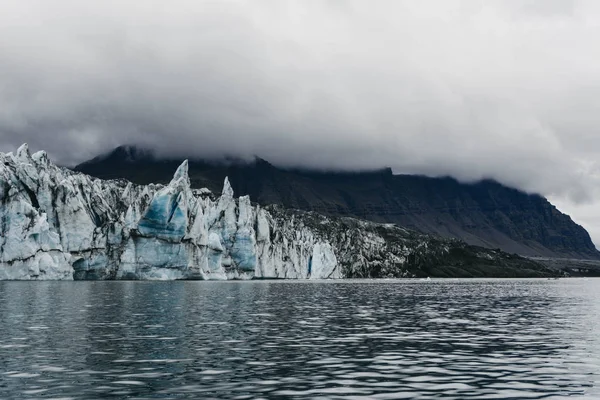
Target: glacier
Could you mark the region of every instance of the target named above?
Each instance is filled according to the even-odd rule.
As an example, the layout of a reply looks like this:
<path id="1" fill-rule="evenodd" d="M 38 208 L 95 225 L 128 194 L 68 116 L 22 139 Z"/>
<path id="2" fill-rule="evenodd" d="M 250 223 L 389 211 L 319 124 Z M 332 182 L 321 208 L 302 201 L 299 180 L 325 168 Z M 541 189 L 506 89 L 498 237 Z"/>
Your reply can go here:
<path id="1" fill-rule="evenodd" d="M 250 279 L 254 277 L 303 279 L 342 278 L 342 273 L 331 247 L 308 229 L 295 232 L 282 232 L 269 212 L 251 203 L 248 197 L 235 198 L 227 178 L 221 196 L 213 196 L 208 190 L 191 190 L 186 161 L 179 167 L 169 185 L 138 186 L 124 181 L 103 181 L 56 166 L 43 151 L 31 155 L 27 145 L 23 145 L 15 153 L 0 154 L 0 279 Z M 312 271 L 308 269 L 309 260 L 314 260 Z"/>
<path id="2" fill-rule="evenodd" d="M 149 280 L 199 279 L 206 280 L 247 279 L 335 279 L 353 277 L 411 277 L 424 263 L 443 262 L 453 249 L 460 248 L 476 258 L 488 260 L 498 255 L 491 250 L 473 249 L 461 242 L 434 238 L 395 226 L 362 221 L 350 218 L 330 218 L 315 213 L 287 210 L 279 206 L 262 207 L 252 203 L 247 196 L 236 198 L 226 177 L 221 195 L 212 194 L 208 189 L 191 189 L 187 160 L 179 167 L 168 185 L 136 185 L 123 180 L 104 181 L 55 165 L 43 150 L 32 154 L 25 143 L 14 153 L 0 153 L 0 280 L 107 280 L 116 279 Z"/>

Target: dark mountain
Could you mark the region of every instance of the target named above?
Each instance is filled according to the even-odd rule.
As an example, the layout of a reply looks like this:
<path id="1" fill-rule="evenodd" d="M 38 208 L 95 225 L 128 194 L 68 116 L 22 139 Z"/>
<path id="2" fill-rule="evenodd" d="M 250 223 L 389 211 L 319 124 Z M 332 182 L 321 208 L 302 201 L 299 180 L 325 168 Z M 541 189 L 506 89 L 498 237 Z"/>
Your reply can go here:
<path id="1" fill-rule="evenodd" d="M 190 177 L 194 188 L 206 187 L 215 192 L 220 192 L 224 178 L 228 176 L 236 195 L 250 195 L 251 199 L 261 204 L 281 204 L 287 207 L 318 212 L 326 215 L 351 216 L 378 222 L 388 222 L 430 233 L 463 239 L 469 244 L 501 249 L 508 252 L 531 256 L 600 259 L 600 255 L 586 230 L 539 195 L 531 195 L 489 180 L 471 184 L 461 183 L 452 178 L 435 178 L 411 175 L 393 175 L 391 169 L 363 172 L 327 172 L 281 169 L 259 158 L 252 162 L 195 160 L 190 162 Z M 168 183 L 181 160 L 158 160 L 150 152 L 124 145 L 109 153 L 79 165 L 75 169 L 93 176 L 106 179 L 124 178 L 138 184 L 157 183 Z"/>

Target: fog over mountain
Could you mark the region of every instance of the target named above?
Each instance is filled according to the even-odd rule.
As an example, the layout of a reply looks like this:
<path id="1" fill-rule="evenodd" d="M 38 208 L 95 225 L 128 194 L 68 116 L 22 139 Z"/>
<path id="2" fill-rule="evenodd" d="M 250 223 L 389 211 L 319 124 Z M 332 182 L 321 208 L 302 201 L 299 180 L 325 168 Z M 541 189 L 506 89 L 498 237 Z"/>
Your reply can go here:
<path id="1" fill-rule="evenodd" d="M 397 173 L 448 175 L 469 181 L 487 177 L 529 192 L 542 193 L 585 226 L 599 243 L 598 206 L 600 135 L 600 71 L 597 66 L 600 25 L 600 3 L 592 0 L 420 1 L 285 0 L 243 1 L 109 1 L 86 3 L 73 0 L 39 1 L 3 0 L 0 16 L 0 148 L 6 152 L 27 141 L 33 149 L 45 149 L 62 164 L 74 164 L 127 142 L 155 149 L 161 155 L 209 157 L 258 155 L 277 165 L 338 169 L 359 169 L 389 166 Z"/>

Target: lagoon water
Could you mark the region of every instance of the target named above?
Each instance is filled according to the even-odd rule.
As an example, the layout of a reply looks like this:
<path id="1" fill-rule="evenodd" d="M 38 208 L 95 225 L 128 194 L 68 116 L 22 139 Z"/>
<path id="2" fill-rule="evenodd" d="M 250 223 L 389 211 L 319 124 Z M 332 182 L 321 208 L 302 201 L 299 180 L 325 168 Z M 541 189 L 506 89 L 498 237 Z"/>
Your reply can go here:
<path id="1" fill-rule="evenodd" d="M 284 281 L 205 282 L 0 282 L 0 399 L 70 398 L 187 399 L 303 398 L 358 399 L 519 399 L 600 398 L 600 279 L 563 279 L 559 280 L 433 280 L 429 282 L 405 280 L 302 282 Z"/>

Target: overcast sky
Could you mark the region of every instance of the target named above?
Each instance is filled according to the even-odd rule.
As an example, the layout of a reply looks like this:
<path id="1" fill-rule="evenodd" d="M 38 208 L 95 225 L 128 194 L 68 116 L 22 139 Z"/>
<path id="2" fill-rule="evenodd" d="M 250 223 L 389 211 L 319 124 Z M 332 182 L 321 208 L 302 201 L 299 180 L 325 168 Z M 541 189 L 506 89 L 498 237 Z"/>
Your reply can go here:
<path id="1" fill-rule="evenodd" d="M 0 150 L 8 151 L 27 141 L 33 150 L 46 149 L 54 159 L 67 165 L 82 161 L 122 144 L 137 144 L 155 149 L 162 154 L 206 157 L 259 155 L 275 164 L 345 169 L 392 167 L 395 172 L 450 175 L 465 181 L 491 177 L 505 184 L 545 195 L 587 228 L 600 245 L 600 63 L 600 1 L 552 0 L 453 1 L 349 0 L 156 1 L 2 0 L 0 19 Z"/>

